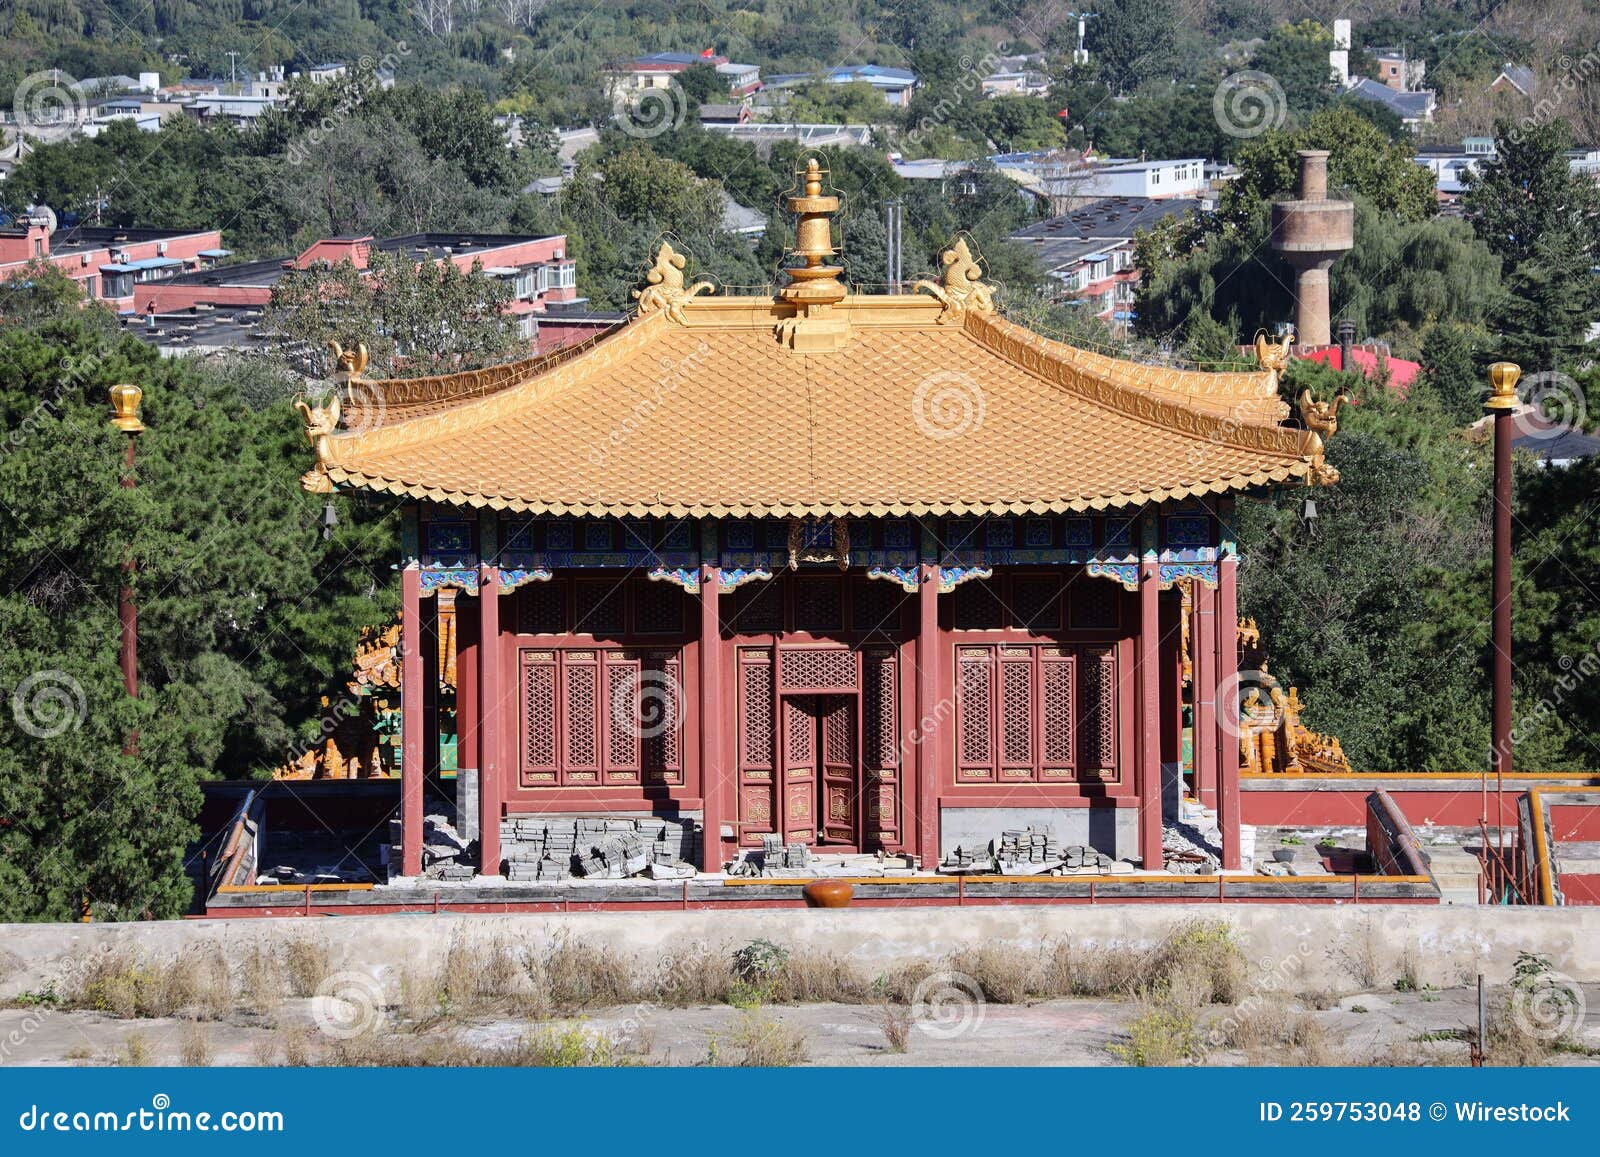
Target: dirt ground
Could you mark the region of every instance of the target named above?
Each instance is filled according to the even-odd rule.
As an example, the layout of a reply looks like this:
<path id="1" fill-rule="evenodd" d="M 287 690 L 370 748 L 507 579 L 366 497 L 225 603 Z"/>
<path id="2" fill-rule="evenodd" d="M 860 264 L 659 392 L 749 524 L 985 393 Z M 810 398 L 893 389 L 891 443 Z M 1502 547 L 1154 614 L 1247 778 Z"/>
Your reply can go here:
<path id="1" fill-rule="evenodd" d="M 448 1035 L 454 1049 L 487 1052 L 513 1045 L 533 1032 L 558 1033 L 569 1029 L 609 1044 L 607 1063 L 686 1066 L 714 1063 L 751 1024 L 774 1027 L 794 1046 L 790 1062 L 816 1065 L 1057 1066 L 1116 1064 L 1141 1006 L 1128 1000 L 1057 999 L 1019 1004 L 975 1003 L 910 1022 L 905 1052 L 890 1050 L 881 1008 L 841 1004 L 769 1005 L 747 1011 L 723 1005 L 685 1008 L 621 1007 L 560 1021 L 474 1018 L 399 1029 L 388 1023 L 376 1031 L 374 1056 L 391 1044 L 397 1053 L 420 1037 Z M 97 1013 L 40 1007 L 0 1009 L 0 1065 L 174 1065 L 196 1060 L 220 1066 L 338 1063 L 336 1040 L 320 1027 L 312 1000 L 289 1000 L 268 1020 L 241 1012 L 219 1021 L 115 1018 Z M 1476 992 L 1463 988 L 1437 992 L 1377 993 L 1344 997 L 1334 1008 L 1292 1010 L 1316 1022 L 1321 1051 L 1309 1064 L 1464 1064 L 1469 1051 L 1459 1035 L 1476 1025 Z M 1307 1054 L 1286 1049 L 1230 1047 L 1223 1025 L 1241 1014 L 1228 1006 L 1212 1005 L 1199 1016 L 1200 1064 L 1307 1063 Z M 1542 1063 L 1600 1065 L 1600 986 L 1585 986 L 1586 1013 L 1569 1038 L 1572 1046 L 1540 1058 Z"/>

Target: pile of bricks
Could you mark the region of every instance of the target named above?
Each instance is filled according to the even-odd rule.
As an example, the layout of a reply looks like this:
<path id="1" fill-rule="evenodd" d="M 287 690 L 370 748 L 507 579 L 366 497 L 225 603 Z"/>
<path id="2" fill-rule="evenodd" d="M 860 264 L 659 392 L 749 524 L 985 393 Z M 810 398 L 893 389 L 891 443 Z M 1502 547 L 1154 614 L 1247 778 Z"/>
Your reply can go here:
<path id="1" fill-rule="evenodd" d="M 596 879 L 621 879 L 642 874 L 673 878 L 691 875 L 699 854 L 699 829 L 693 820 L 652 817 L 521 817 L 502 820 L 501 835 L 506 877 L 517 882 L 559 880 L 575 875 Z"/>
<path id="2" fill-rule="evenodd" d="M 1046 866 L 1055 867 L 1061 860 L 1060 849 L 1052 832 L 1048 829 L 1040 831 L 1030 827 L 1026 829 L 1007 829 L 1002 832 L 996 856 L 1002 867 L 1027 865 L 1036 870 L 1044 870 Z"/>
<path id="3" fill-rule="evenodd" d="M 802 873 L 808 874 L 814 871 L 810 849 L 803 843 L 786 844 L 781 834 L 769 833 L 762 836 L 763 844 L 759 853 L 752 850 L 733 862 L 729 870 L 730 875 L 745 877 L 782 877 Z"/>
<path id="4" fill-rule="evenodd" d="M 941 867 L 953 871 L 986 871 L 994 869 L 994 859 L 991 842 L 986 841 L 981 843 L 966 843 L 958 846 L 945 857 Z"/>
<path id="5" fill-rule="evenodd" d="M 941 866 L 942 870 L 965 872 L 998 871 L 1003 874 L 1018 875 L 1067 874 L 1106 872 L 1113 871 L 1113 858 L 1088 845 L 1059 845 L 1050 829 L 1029 828 L 1003 830 L 999 839 L 985 843 L 973 842 L 961 845 L 945 856 Z"/>
<path id="6" fill-rule="evenodd" d="M 444 815 L 426 815 L 423 821 L 422 844 L 423 877 L 437 880 L 470 880 L 477 875 L 478 848 L 476 841 L 467 841 Z M 398 876 L 402 862 L 402 824 L 400 818 L 390 820 L 390 841 L 388 857 L 391 878 Z"/>
<path id="7" fill-rule="evenodd" d="M 1113 861 L 1111 857 L 1087 845 L 1073 845 L 1062 849 L 1063 862 L 1061 868 L 1064 873 L 1077 873 L 1077 872 L 1102 874 L 1112 871 Z"/>

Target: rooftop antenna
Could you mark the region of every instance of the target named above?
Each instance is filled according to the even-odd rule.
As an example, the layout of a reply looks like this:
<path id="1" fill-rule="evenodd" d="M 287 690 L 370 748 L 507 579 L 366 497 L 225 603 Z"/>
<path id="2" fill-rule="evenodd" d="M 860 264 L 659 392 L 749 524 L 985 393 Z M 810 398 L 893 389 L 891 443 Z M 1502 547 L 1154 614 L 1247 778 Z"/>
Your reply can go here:
<path id="1" fill-rule="evenodd" d="M 230 88 L 236 87 L 236 59 L 239 54 L 237 51 L 230 50 L 225 53 L 230 57 Z"/>

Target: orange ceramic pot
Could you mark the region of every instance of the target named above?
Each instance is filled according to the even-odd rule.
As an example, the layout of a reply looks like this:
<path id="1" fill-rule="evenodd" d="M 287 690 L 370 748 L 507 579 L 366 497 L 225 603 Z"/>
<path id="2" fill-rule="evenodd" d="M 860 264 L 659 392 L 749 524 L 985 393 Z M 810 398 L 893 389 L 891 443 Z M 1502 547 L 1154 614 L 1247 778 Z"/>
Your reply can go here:
<path id="1" fill-rule="evenodd" d="M 817 879 L 805 884 L 803 891 L 808 905 L 817 908 L 843 908 L 849 905 L 853 896 L 853 887 L 848 881 L 834 879 Z"/>

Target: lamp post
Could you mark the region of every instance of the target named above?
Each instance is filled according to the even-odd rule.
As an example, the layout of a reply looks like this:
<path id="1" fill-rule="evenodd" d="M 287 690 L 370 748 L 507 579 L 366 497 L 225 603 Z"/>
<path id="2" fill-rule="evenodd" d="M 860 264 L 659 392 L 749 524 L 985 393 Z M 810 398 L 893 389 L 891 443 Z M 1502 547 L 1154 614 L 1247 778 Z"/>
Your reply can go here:
<path id="1" fill-rule="evenodd" d="M 138 696 L 137 669 L 137 610 L 133 597 L 133 581 L 136 565 L 130 546 L 123 564 L 124 580 L 119 593 L 120 642 L 119 659 L 126 691 L 130 699 Z M 135 487 L 135 448 L 137 436 L 146 429 L 140 419 L 141 389 L 133 384 L 117 384 L 110 387 L 108 392 L 113 414 L 110 424 L 127 435 L 124 469 L 121 485 L 128 490 Z M 138 733 L 130 733 L 126 754 L 137 754 Z"/>
<path id="2" fill-rule="evenodd" d="M 1505 775 L 1512 770 L 1512 692 L 1511 519 L 1512 477 L 1511 445 L 1514 435 L 1514 412 L 1517 405 L 1516 387 L 1521 371 L 1516 363 L 1496 362 L 1489 369 L 1491 394 L 1484 407 L 1494 418 L 1493 579 L 1492 629 L 1493 637 L 1493 677 L 1491 762 L 1496 775 L 1496 813 L 1497 843 L 1503 858 L 1504 846 L 1503 788 Z"/>

